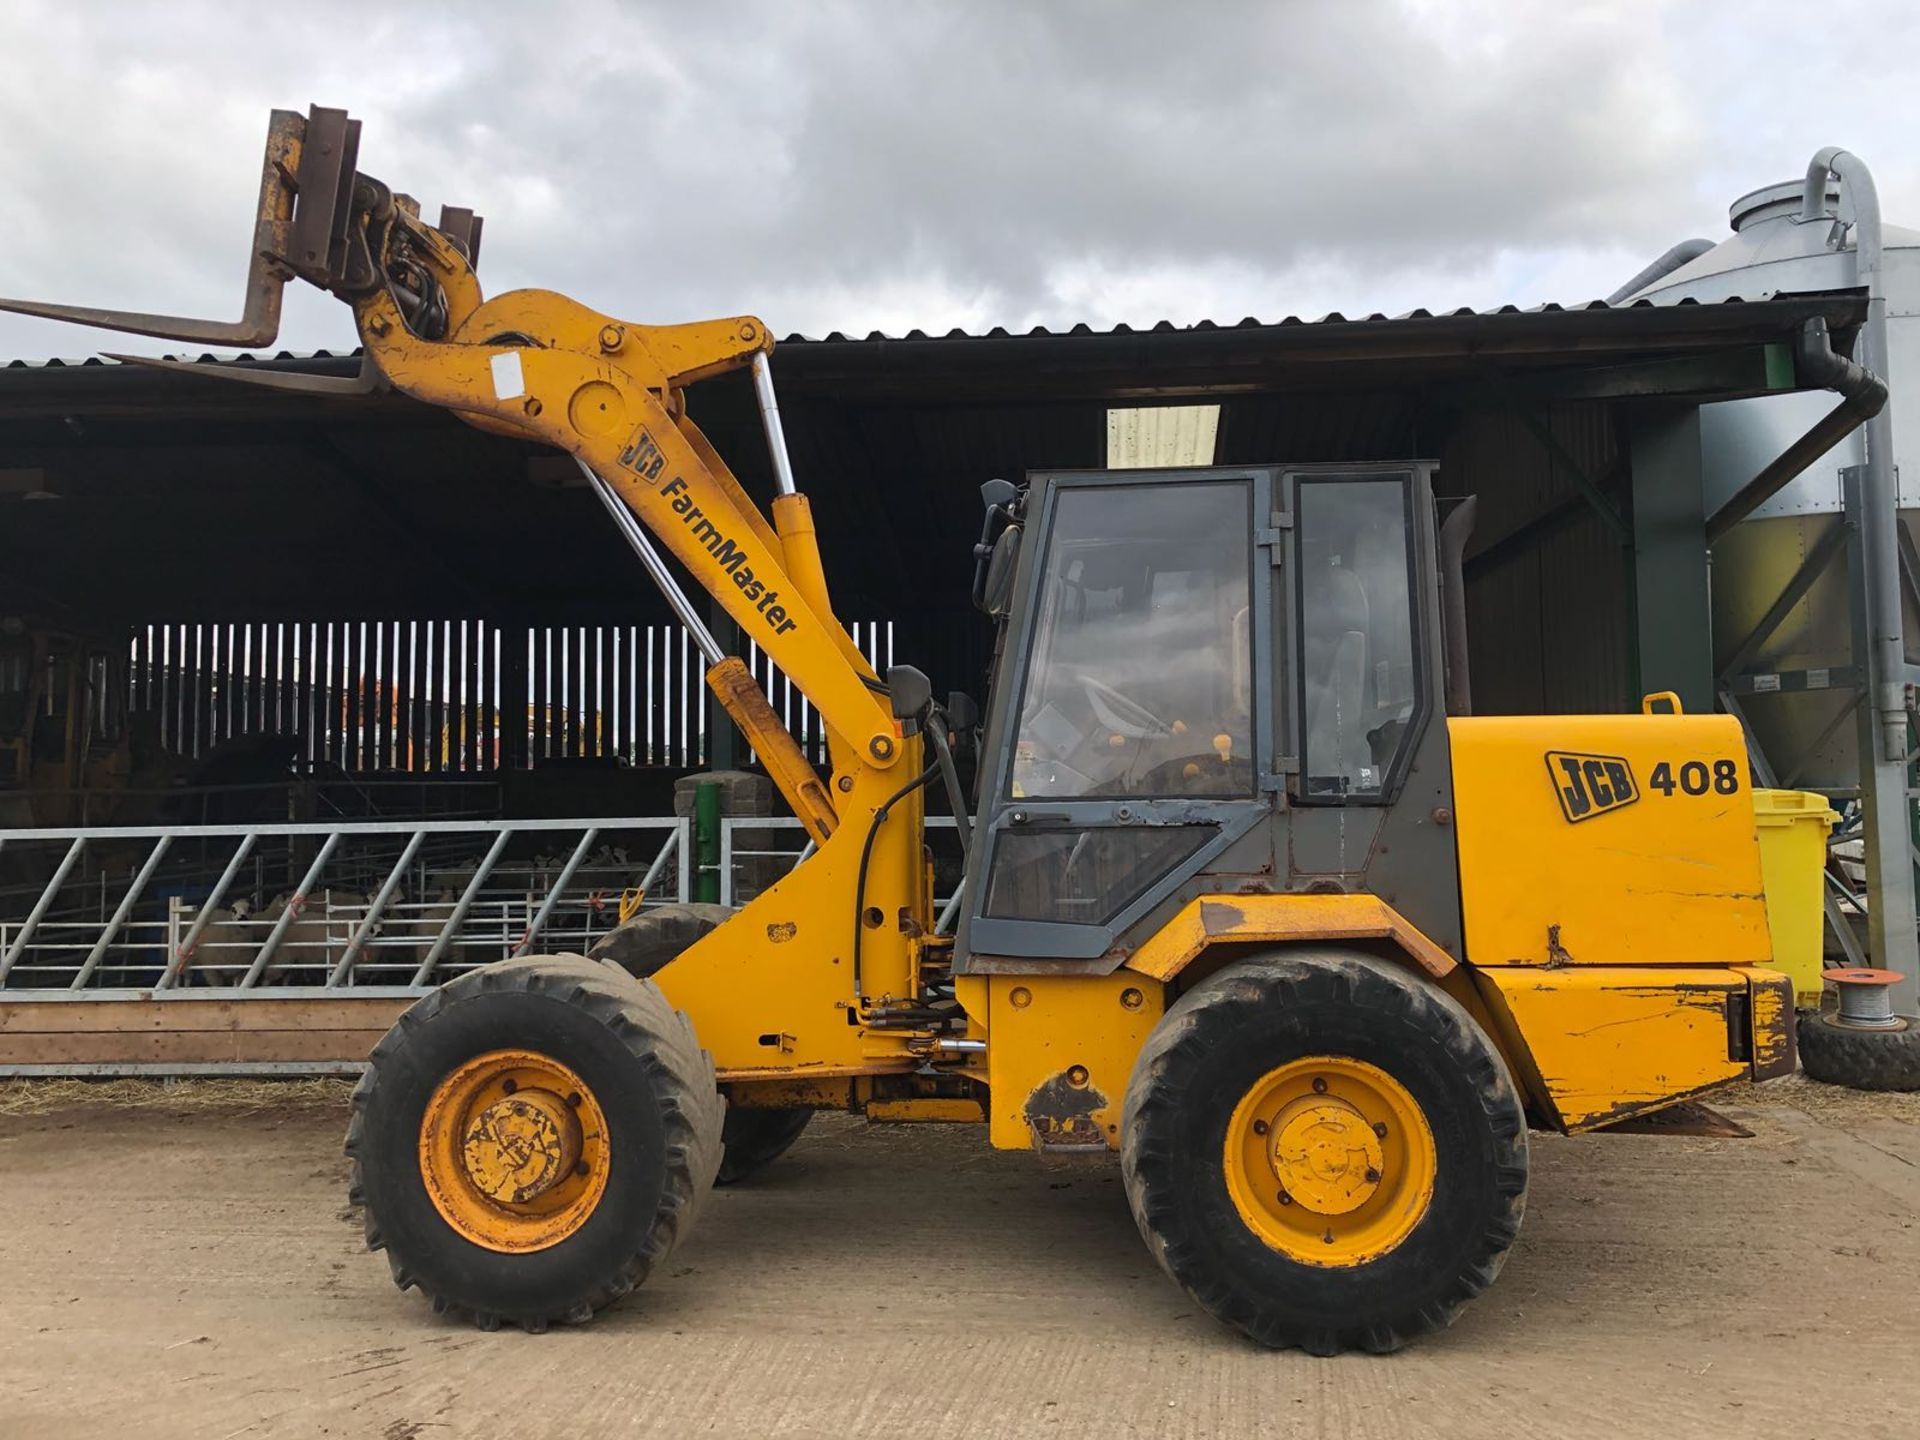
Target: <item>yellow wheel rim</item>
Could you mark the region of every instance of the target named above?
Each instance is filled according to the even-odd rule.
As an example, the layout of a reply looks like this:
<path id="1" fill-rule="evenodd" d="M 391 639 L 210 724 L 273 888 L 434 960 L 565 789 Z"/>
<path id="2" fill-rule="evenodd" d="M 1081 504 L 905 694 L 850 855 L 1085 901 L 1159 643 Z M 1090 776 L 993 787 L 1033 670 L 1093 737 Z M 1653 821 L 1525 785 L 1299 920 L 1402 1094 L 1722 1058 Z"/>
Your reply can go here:
<path id="1" fill-rule="evenodd" d="M 430 1097 L 422 1119 L 418 1148 L 421 1177 L 437 1211 L 455 1231 L 478 1246 L 504 1253 L 534 1252 L 559 1243 L 578 1231 L 599 1204 L 608 1179 L 609 1145 L 605 1117 L 592 1091 L 571 1069 L 534 1051 L 500 1050 L 477 1056 L 443 1078 Z"/>
<path id="2" fill-rule="evenodd" d="M 1417 1102 L 1398 1080 L 1373 1064 L 1344 1056 L 1309 1056 L 1274 1069 L 1254 1084 L 1236 1106 L 1226 1130 L 1224 1166 L 1229 1192 L 1242 1219 L 1268 1245 L 1298 1262 L 1333 1268 L 1360 1266 L 1391 1251 L 1413 1231 L 1431 1204 L 1438 1162 L 1431 1129 Z"/>

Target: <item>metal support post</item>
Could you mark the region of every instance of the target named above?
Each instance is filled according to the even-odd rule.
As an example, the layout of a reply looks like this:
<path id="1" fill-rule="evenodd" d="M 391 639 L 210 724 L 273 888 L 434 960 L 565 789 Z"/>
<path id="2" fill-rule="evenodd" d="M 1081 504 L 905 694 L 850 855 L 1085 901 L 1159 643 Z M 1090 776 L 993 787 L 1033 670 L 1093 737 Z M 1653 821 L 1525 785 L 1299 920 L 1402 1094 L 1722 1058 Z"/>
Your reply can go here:
<path id="1" fill-rule="evenodd" d="M 694 816 L 695 855 L 696 859 L 694 899 L 703 903 L 722 903 L 723 895 L 723 845 L 720 812 L 720 786 L 716 783 L 701 783 L 695 789 Z"/>
<path id="2" fill-rule="evenodd" d="M 1631 579 L 1639 689 L 1645 692 L 1674 691 L 1688 711 L 1711 712 L 1715 697 L 1707 546 L 1703 543 L 1704 507 L 1698 407 L 1653 410 L 1635 418 L 1630 435 L 1633 545 Z"/>
<path id="3" fill-rule="evenodd" d="M 1904 641 L 1900 634 L 1898 551 L 1890 530 L 1898 522 L 1893 495 L 1877 500 L 1867 487 L 1867 466 L 1842 469 L 1845 509 L 1852 522 L 1849 559 L 1852 582 L 1849 586 L 1856 667 L 1863 670 L 1865 702 L 1856 708 L 1865 861 L 1868 950 L 1875 966 L 1900 972 L 1906 977 L 1894 991 L 1894 1007 L 1902 1013 L 1914 1013 L 1920 957 L 1920 934 L 1916 933 L 1915 871 L 1912 859 L 1904 694 Z M 1899 650 L 1899 666 L 1889 674 L 1883 648 L 1875 643 L 1876 616 L 1886 617 L 1876 604 L 1876 593 L 1885 587 L 1892 589 L 1892 628 Z M 1901 700 L 1897 746 L 1885 720 L 1883 696 L 1889 687 Z"/>
<path id="4" fill-rule="evenodd" d="M 708 769 L 731 770 L 739 768 L 745 757 L 744 739 L 715 691 L 708 685 L 701 701 L 707 709 Z M 740 628 L 715 596 L 710 602 L 709 613 L 717 643 L 727 654 L 739 654 L 743 648 Z"/>

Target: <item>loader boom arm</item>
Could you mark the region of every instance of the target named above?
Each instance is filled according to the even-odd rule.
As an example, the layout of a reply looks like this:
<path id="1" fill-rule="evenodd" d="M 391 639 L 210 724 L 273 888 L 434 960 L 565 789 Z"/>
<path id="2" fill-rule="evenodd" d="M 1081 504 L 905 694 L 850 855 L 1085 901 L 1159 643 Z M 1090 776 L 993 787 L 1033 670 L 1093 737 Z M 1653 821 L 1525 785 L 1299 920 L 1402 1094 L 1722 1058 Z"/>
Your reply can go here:
<path id="1" fill-rule="evenodd" d="M 683 390 L 692 380 L 748 366 L 773 346 L 763 324 L 750 317 L 665 328 L 621 323 L 550 291 L 518 291 L 475 306 L 443 340 L 425 340 L 410 330 L 394 296 L 382 290 L 354 301 L 356 320 L 368 354 L 396 389 L 485 426 L 543 441 L 572 454 L 608 485 L 628 509 L 815 705 L 835 740 L 834 764 L 891 765 L 899 751 L 897 726 L 877 689 L 877 678 L 832 613 L 804 496 L 781 495 L 770 524 L 685 412 Z M 783 730 L 777 740 L 735 712 L 757 750 L 793 745 Z M 803 819 L 819 805 L 786 795 Z M 526 343 L 502 343 L 501 336 L 526 337 Z"/>

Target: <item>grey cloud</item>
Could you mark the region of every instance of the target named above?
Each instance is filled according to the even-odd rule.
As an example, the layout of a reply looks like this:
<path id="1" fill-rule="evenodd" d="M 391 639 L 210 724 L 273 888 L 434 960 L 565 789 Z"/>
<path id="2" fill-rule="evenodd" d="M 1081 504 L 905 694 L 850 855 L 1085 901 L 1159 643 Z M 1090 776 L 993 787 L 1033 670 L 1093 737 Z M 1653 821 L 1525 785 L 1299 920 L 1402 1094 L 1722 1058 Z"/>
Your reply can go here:
<path id="1" fill-rule="evenodd" d="M 1758 162 L 1722 118 L 1753 111 L 1721 61 L 1790 76 L 1807 56 L 1761 43 L 1793 17 L 1775 5 L 1742 6 L 1737 37 L 1693 7 L 1467 3 L 799 5 L 473 4 L 436 16 L 353 3 L 286 11 L 181 0 L 162 6 L 11 5 L 0 23 L 0 175 L 9 213 L 0 241 L 0 290 L 105 303 L 231 312 L 237 305 L 254 150 L 270 105 L 344 104 L 367 121 L 362 164 L 427 202 L 471 203 L 490 217 L 483 276 L 491 286 L 542 284 L 639 320 L 758 311 L 778 330 L 1202 319 L 1348 306 L 1591 298 L 1672 240 L 1713 225 L 1728 173 L 1755 185 L 1802 161 L 1802 137 L 1788 127 L 1766 137 L 1795 151 Z M 0 322 L 0 350 L 75 354 L 89 337 L 12 320 Z M 290 311 L 288 344 L 343 342 L 343 315 L 316 301 Z M 1533 284 L 1581 285 L 1581 293 L 1511 293 Z"/>

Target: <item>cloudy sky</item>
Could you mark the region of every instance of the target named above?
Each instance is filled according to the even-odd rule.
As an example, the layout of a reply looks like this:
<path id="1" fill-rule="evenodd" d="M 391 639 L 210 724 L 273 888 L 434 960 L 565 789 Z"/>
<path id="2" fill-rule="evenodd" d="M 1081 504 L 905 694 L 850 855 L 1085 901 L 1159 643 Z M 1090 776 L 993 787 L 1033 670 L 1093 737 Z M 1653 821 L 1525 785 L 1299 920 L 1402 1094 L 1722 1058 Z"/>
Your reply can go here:
<path id="1" fill-rule="evenodd" d="M 342 105 L 365 121 L 360 166 L 424 200 L 468 204 L 488 217 L 481 276 L 491 290 L 541 284 L 638 322 L 757 312 L 780 333 L 1224 320 L 1596 298 L 1679 238 L 1724 235 L 1727 203 L 1747 188 L 1798 175 L 1820 145 L 1845 144 L 1874 167 L 1888 218 L 1920 226 L 1920 8 L 1902 0 L 1556 3 L 1515 0 L 1330 0 L 1326 3 L 677 3 L 466 0 L 457 6 L 9 0 L 0 11 L 0 293 L 230 317 L 236 314 L 267 109 Z M 0 317 L 0 356 L 74 355 L 123 345 L 87 331 Z M 312 292 L 291 298 L 282 343 L 295 349 L 353 343 L 344 307 Z"/>

